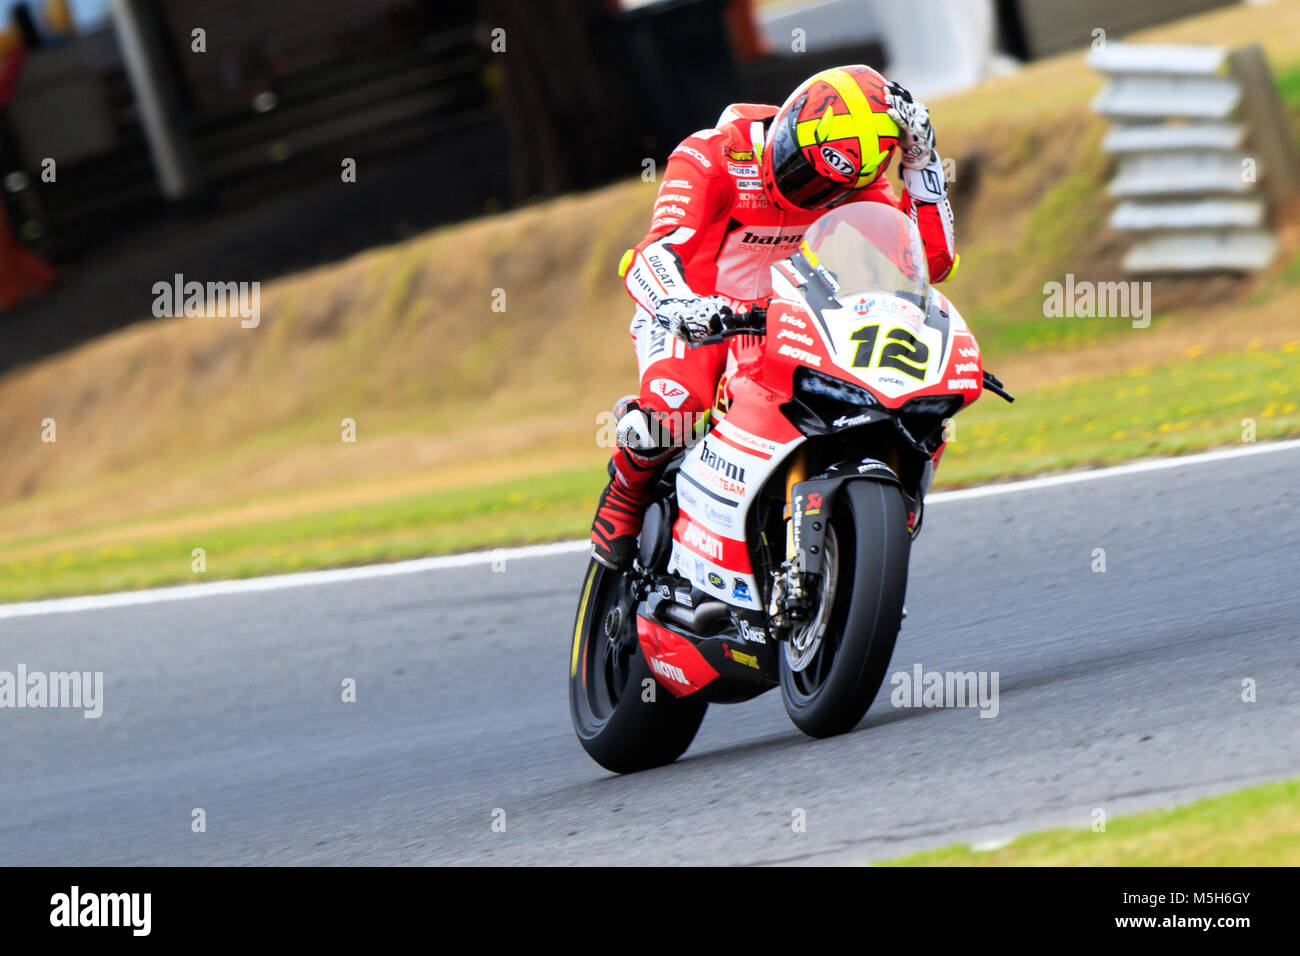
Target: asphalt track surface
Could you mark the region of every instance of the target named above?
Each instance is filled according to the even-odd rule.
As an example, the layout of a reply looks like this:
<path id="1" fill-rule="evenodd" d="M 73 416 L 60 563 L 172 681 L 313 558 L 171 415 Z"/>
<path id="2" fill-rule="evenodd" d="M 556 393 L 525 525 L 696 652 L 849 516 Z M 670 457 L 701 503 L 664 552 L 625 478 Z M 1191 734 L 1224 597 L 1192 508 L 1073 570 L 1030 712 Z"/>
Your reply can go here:
<path id="1" fill-rule="evenodd" d="M 825 742 L 807 739 L 788 722 L 776 691 L 747 704 L 711 708 L 692 748 L 673 766 L 625 778 L 610 775 L 585 757 L 570 729 L 566 684 L 572 617 L 585 558 L 569 553 L 322 584 L 69 612 L 0 617 L 0 669 L 104 671 L 104 716 L 87 720 L 76 710 L 0 709 L 0 864 L 683 864 L 865 861 L 938 844 L 995 839 L 1043 825 L 1087 825 L 1095 807 L 1112 814 L 1300 773 L 1300 446 L 1270 452 L 935 501 L 913 554 L 908 611 L 890 671 L 983 671 L 999 673 L 998 716 L 982 719 L 979 709 L 892 707 L 889 681 L 857 731 Z M 343 679 L 356 679 L 357 702 L 341 702 Z M 206 832 L 192 832 L 193 809 L 206 812 Z M 1256 702 L 1241 700 L 1245 679 L 1256 681 Z"/>

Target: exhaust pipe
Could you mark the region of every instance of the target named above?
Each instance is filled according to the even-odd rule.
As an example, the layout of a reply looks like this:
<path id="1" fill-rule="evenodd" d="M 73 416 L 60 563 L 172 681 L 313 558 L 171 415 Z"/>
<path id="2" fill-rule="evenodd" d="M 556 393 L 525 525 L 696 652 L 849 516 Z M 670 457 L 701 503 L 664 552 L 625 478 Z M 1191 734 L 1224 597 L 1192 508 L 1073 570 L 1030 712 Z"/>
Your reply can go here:
<path id="1" fill-rule="evenodd" d="M 711 600 L 703 602 L 693 610 L 665 600 L 660 603 L 654 610 L 655 615 L 661 619 L 700 634 L 710 630 L 728 617 L 728 606 L 721 601 Z"/>

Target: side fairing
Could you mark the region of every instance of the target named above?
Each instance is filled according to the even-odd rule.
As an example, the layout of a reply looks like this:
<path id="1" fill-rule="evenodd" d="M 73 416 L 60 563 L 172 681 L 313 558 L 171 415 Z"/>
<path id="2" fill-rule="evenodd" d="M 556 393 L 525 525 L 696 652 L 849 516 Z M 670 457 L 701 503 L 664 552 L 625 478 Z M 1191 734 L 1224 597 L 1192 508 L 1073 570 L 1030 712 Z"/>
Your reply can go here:
<path id="1" fill-rule="evenodd" d="M 733 405 L 732 413 L 722 420 L 685 457 L 676 479 L 679 516 L 673 530 L 673 547 L 668 566 L 706 593 L 736 606 L 759 609 L 761 592 L 755 577 L 746 540 L 747 518 L 756 496 L 789 453 L 805 439 L 796 433 L 783 444 L 766 438 L 731 421 L 740 409 Z"/>

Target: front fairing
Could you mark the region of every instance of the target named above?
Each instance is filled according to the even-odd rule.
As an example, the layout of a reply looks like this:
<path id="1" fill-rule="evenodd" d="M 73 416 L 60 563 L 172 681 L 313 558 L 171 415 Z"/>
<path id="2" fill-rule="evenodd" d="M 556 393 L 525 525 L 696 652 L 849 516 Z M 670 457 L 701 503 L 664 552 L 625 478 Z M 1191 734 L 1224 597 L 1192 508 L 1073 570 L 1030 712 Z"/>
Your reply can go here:
<path id="1" fill-rule="evenodd" d="M 774 295 L 768 314 L 764 361 L 765 372 L 774 387 L 794 390 L 793 376 L 800 367 L 867 388 L 884 408 L 899 408 L 917 396 L 960 396 L 962 407 L 979 398 L 982 386 L 982 364 L 978 346 L 969 329 L 936 289 L 925 296 L 925 309 L 907 298 L 878 290 L 855 291 L 834 288 L 799 254 L 772 267 Z"/>

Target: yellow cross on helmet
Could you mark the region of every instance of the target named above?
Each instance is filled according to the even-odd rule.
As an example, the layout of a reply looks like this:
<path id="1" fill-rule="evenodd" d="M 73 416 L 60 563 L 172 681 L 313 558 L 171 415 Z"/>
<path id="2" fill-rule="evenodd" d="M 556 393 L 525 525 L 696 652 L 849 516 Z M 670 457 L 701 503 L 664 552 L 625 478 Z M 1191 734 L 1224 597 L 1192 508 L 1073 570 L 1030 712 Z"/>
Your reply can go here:
<path id="1" fill-rule="evenodd" d="M 852 65 L 826 70 L 811 77 L 795 89 L 772 121 L 762 159 L 762 175 L 765 188 L 778 206 L 786 209 L 825 210 L 848 200 L 855 191 L 872 184 L 886 167 L 899 144 L 899 126 L 887 115 L 886 78 L 866 65 Z"/>

